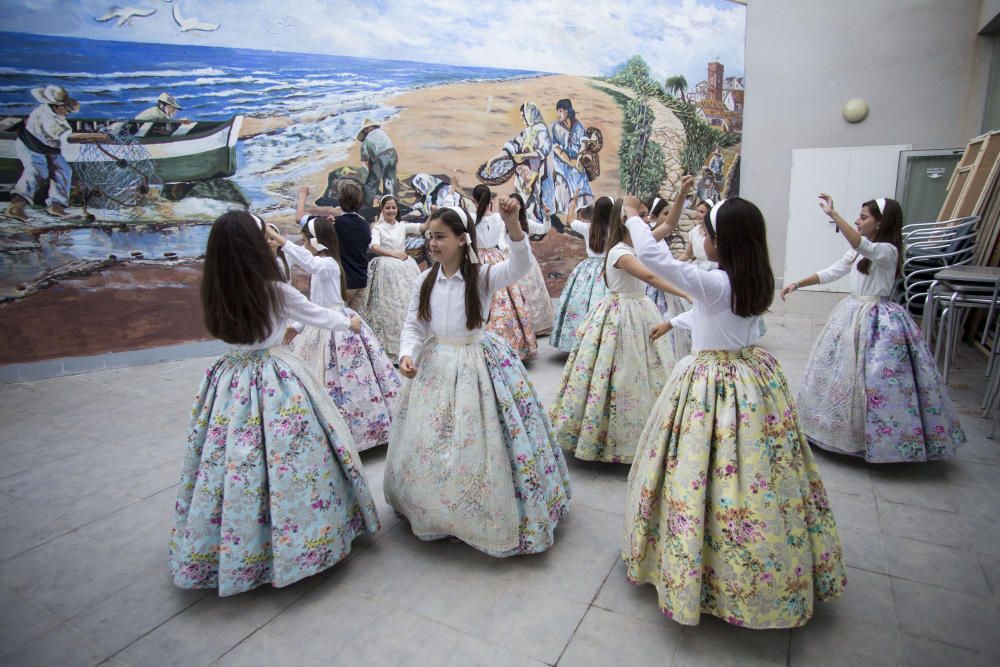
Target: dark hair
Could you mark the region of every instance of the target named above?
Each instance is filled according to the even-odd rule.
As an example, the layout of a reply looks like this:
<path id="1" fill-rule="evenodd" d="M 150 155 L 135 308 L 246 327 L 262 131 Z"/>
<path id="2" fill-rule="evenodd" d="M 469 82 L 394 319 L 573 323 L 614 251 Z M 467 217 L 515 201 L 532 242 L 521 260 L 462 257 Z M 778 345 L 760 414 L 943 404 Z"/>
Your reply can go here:
<path id="1" fill-rule="evenodd" d="M 619 198 L 615 201 L 610 213 L 605 251 L 604 270 L 604 280 L 606 285 L 608 285 L 607 274 L 608 259 L 607 254 L 614 246 L 623 241 L 627 230 L 622 219 L 622 215 L 624 202 L 624 198 Z"/>
<path id="2" fill-rule="evenodd" d="M 876 200 L 870 200 L 862 204 L 876 220 L 878 224 L 875 234 L 871 241 L 875 243 L 891 243 L 897 248 L 897 258 L 896 277 L 901 276 L 902 256 L 902 238 L 903 212 L 899 203 L 895 199 L 885 198 L 885 210 L 880 210 Z M 869 258 L 862 258 L 857 265 L 858 271 L 865 275 L 869 273 L 871 262 Z"/>
<path id="3" fill-rule="evenodd" d="M 588 205 L 583 207 L 576 210 L 577 219 L 584 220 L 588 221 L 592 219 L 594 209 L 593 205 Z"/>
<path id="4" fill-rule="evenodd" d="M 570 120 L 575 120 L 576 116 L 576 113 L 572 106 L 571 100 L 565 98 L 557 101 L 556 108 L 558 110 L 567 110 L 567 115 Z"/>
<path id="5" fill-rule="evenodd" d="M 340 269 L 340 290 L 341 298 L 347 301 L 347 292 L 345 276 L 341 259 L 339 243 L 339 238 L 332 223 L 325 217 L 312 217 L 313 226 L 315 230 L 315 239 L 328 249 L 319 251 L 319 255 L 334 259 Z M 308 224 L 302 227 L 302 233 L 308 238 L 313 238 Z"/>
<path id="6" fill-rule="evenodd" d="M 657 193 L 648 199 L 648 201 L 644 202 L 647 208 L 649 216 L 652 218 L 656 218 L 665 207 L 669 204 L 668 200 Z"/>
<path id="7" fill-rule="evenodd" d="M 355 212 L 359 210 L 362 204 L 362 200 L 363 196 L 361 188 L 356 182 L 350 179 L 343 179 L 338 185 L 338 198 L 341 209 L 345 212 Z"/>
<path id="8" fill-rule="evenodd" d="M 213 223 L 207 243 L 200 289 L 204 324 L 210 334 L 228 343 L 247 345 L 265 340 L 271 333 L 281 307 L 281 297 L 276 283 L 282 282 L 278 267 L 267 243 L 265 233 L 247 211 L 231 211 L 222 215 Z"/>
<path id="9" fill-rule="evenodd" d="M 591 251 L 595 253 L 604 253 L 606 249 L 610 216 L 614 203 L 609 197 L 599 197 L 593 206 L 593 212 L 588 237 L 588 245 Z"/>
<path id="10" fill-rule="evenodd" d="M 472 197 L 476 204 L 477 208 L 476 213 L 475 224 L 479 224 L 487 211 L 491 202 L 493 194 L 488 186 L 484 184 L 477 184 L 472 191 Z"/>
<path id="11" fill-rule="evenodd" d="M 775 282 L 770 262 L 766 237 L 766 224 L 761 211 L 750 201 L 738 197 L 729 199 L 718 211 L 715 227 L 715 240 L 720 269 L 727 273 L 731 286 L 731 309 L 734 314 L 743 317 L 761 315 L 768 310 L 774 296 Z"/>
<path id="12" fill-rule="evenodd" d="M 526 235 L 529 229 L 527 222 L 526 206 L 523 197 L 517 193 L 512 193 L 511 198 L 516 200 L 520 203 L 519 216 L 519 223 L 522 230 Z"/>
<path id="13" fill-rule="evenodd" d="M 459 269 L 465 284 L 466 329 L 473 330 L 480 328 L 484 323 L 479 288 L 478 275 L 480 265 L 470 262 L 465 252 L 462 252 Z M 470 235 L 472 248 L 476 248 L 475 225 L 465 226 L 458 212 L 449 208 L 439 208 L 430 216 L 429 221 L 440 220 L 454 234 L 459 237 L 466 233 Z M 418 319 L 429 322 L 431 318 L 430 297 L 441 268 L 439 261 L 435 261 L 421 286 L 419 296 Z"/>

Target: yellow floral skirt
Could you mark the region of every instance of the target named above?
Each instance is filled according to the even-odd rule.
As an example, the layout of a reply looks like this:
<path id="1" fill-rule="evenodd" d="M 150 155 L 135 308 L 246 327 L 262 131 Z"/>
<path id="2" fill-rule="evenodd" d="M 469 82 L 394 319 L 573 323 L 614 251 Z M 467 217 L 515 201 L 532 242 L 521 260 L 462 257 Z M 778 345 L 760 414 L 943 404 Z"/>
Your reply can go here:
<path id="1" fill-rule="evenodd" d="M 816 600 L 830 600 L 842 595 L 846 582 L 843 554 L 827 495 L 800 424 L 786 379 L 774 357 L 758 347 L 734 351 L 702 351 L 678 362 L 644 429 L 630 473 L 623 553 L 630 583 L 650 583 L 656 587 L 661 611 L 681 624 L 696 625 L 705 612 L 732 624 L 761 630 L 802 626 L 812 616 Z"/>

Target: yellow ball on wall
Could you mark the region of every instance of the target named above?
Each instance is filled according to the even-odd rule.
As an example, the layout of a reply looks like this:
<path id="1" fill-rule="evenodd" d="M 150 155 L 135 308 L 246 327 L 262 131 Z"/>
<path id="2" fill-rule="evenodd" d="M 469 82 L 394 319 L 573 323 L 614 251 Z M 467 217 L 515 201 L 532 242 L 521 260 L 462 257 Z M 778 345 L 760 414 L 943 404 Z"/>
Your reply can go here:
<path id="1" fill-rule="evenodd" d="M 862 121 L 868 116 L 869 108 L 867 102 L 858 98 L 847 101 L 843 108 L 843 115 L 846 120 L 851 123 L 857 123 Z"/>

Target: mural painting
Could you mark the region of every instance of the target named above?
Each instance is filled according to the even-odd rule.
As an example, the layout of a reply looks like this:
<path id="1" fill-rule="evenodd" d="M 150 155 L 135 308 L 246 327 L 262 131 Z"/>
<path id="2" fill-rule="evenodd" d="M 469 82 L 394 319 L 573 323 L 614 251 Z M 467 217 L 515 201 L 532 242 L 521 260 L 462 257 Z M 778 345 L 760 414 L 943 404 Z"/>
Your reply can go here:
<path id="1" fill-rule="evenodd" d="M 296 208 L 326 213 L 336 209 L 336 186 L 343 177 L 357 180 L 364 190 L 363 216 L 374 221 L 377 199 L 388 192 L 399 196 L 401 217 L 419 221 L 437 206 L 456 202 L 472 210 L 473 186 L 484 182 L 501 194 L 520 193 L 533 222 L 551 222 L 551 231 L 532 242 L 551 295 L 557 296 L 565 278 L 585 253 L 583 242 L 569 231 L 568 222 L 599 194 L 671 197 L 682 174 L 697 174 L 699 197 L 712 198 L 739 191 L 739 141 L 743 105 L 742 46 L 745 8 L 723 0 L 624 2 L 609 19 L 593 11 L 570 17 L 543 2 L 522 36 L 540 48 L 517 49 L 510 31 L 492 20 L 474 28 L 474 7 L 463 18 L 432 11 L 436 1 L 415 16 L 403 3 L 345 3 L 336 21 L 319 1 L 284 5 L 274 2 L 147 2 L 136 7 L 110 8 L 98 2 L 35 2 L 16 18 L 0 19 L 0 259 L 0 316 L 7 344 L 0 352 L 0 364 L 119 351 L 205 339 L 199 304 L 200 261 L 211 221 L 229 208 L 249 208 L 291 235 L 296 232 Z M 607 36 L 613 29 L 635 37 L 609 49 Z M 690 221 L 685 220 L 671 247 L 682 248 Z M 423 239 L 413 236 L 406 245 L 419 258 Z"/>

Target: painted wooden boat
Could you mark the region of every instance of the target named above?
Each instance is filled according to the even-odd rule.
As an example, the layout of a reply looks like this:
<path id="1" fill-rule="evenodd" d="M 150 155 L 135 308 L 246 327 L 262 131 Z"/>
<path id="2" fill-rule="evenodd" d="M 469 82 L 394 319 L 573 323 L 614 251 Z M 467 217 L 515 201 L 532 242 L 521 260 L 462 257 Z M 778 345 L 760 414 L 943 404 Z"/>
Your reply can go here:
<path id="1" fill-rule="evenodd" d="M 237 166 L 236 148 L 243 117 L 238 115 L 224 121 L 152 122 L 128 121 L 128 132 L 135 137 L 151 157 L 159 182 L 168 183 L 205 180 L 235 175 Z M 22 166 L 15 152 L 15 140 L 27 116 L 0 117 L 0 187 L 13 185 L 21 175 Z M 83 119 L 69 118 L 70 124 L 76 132 L 102 132 L 111 121 L 104 119 Z M 64 143 L 63 155 L 71 165 L 80 161 L 82 144 Z M 106 151 L 97 157 L 103 160 L 114 160 L 115 148 L 114 144 L 102 144 Z"/>

